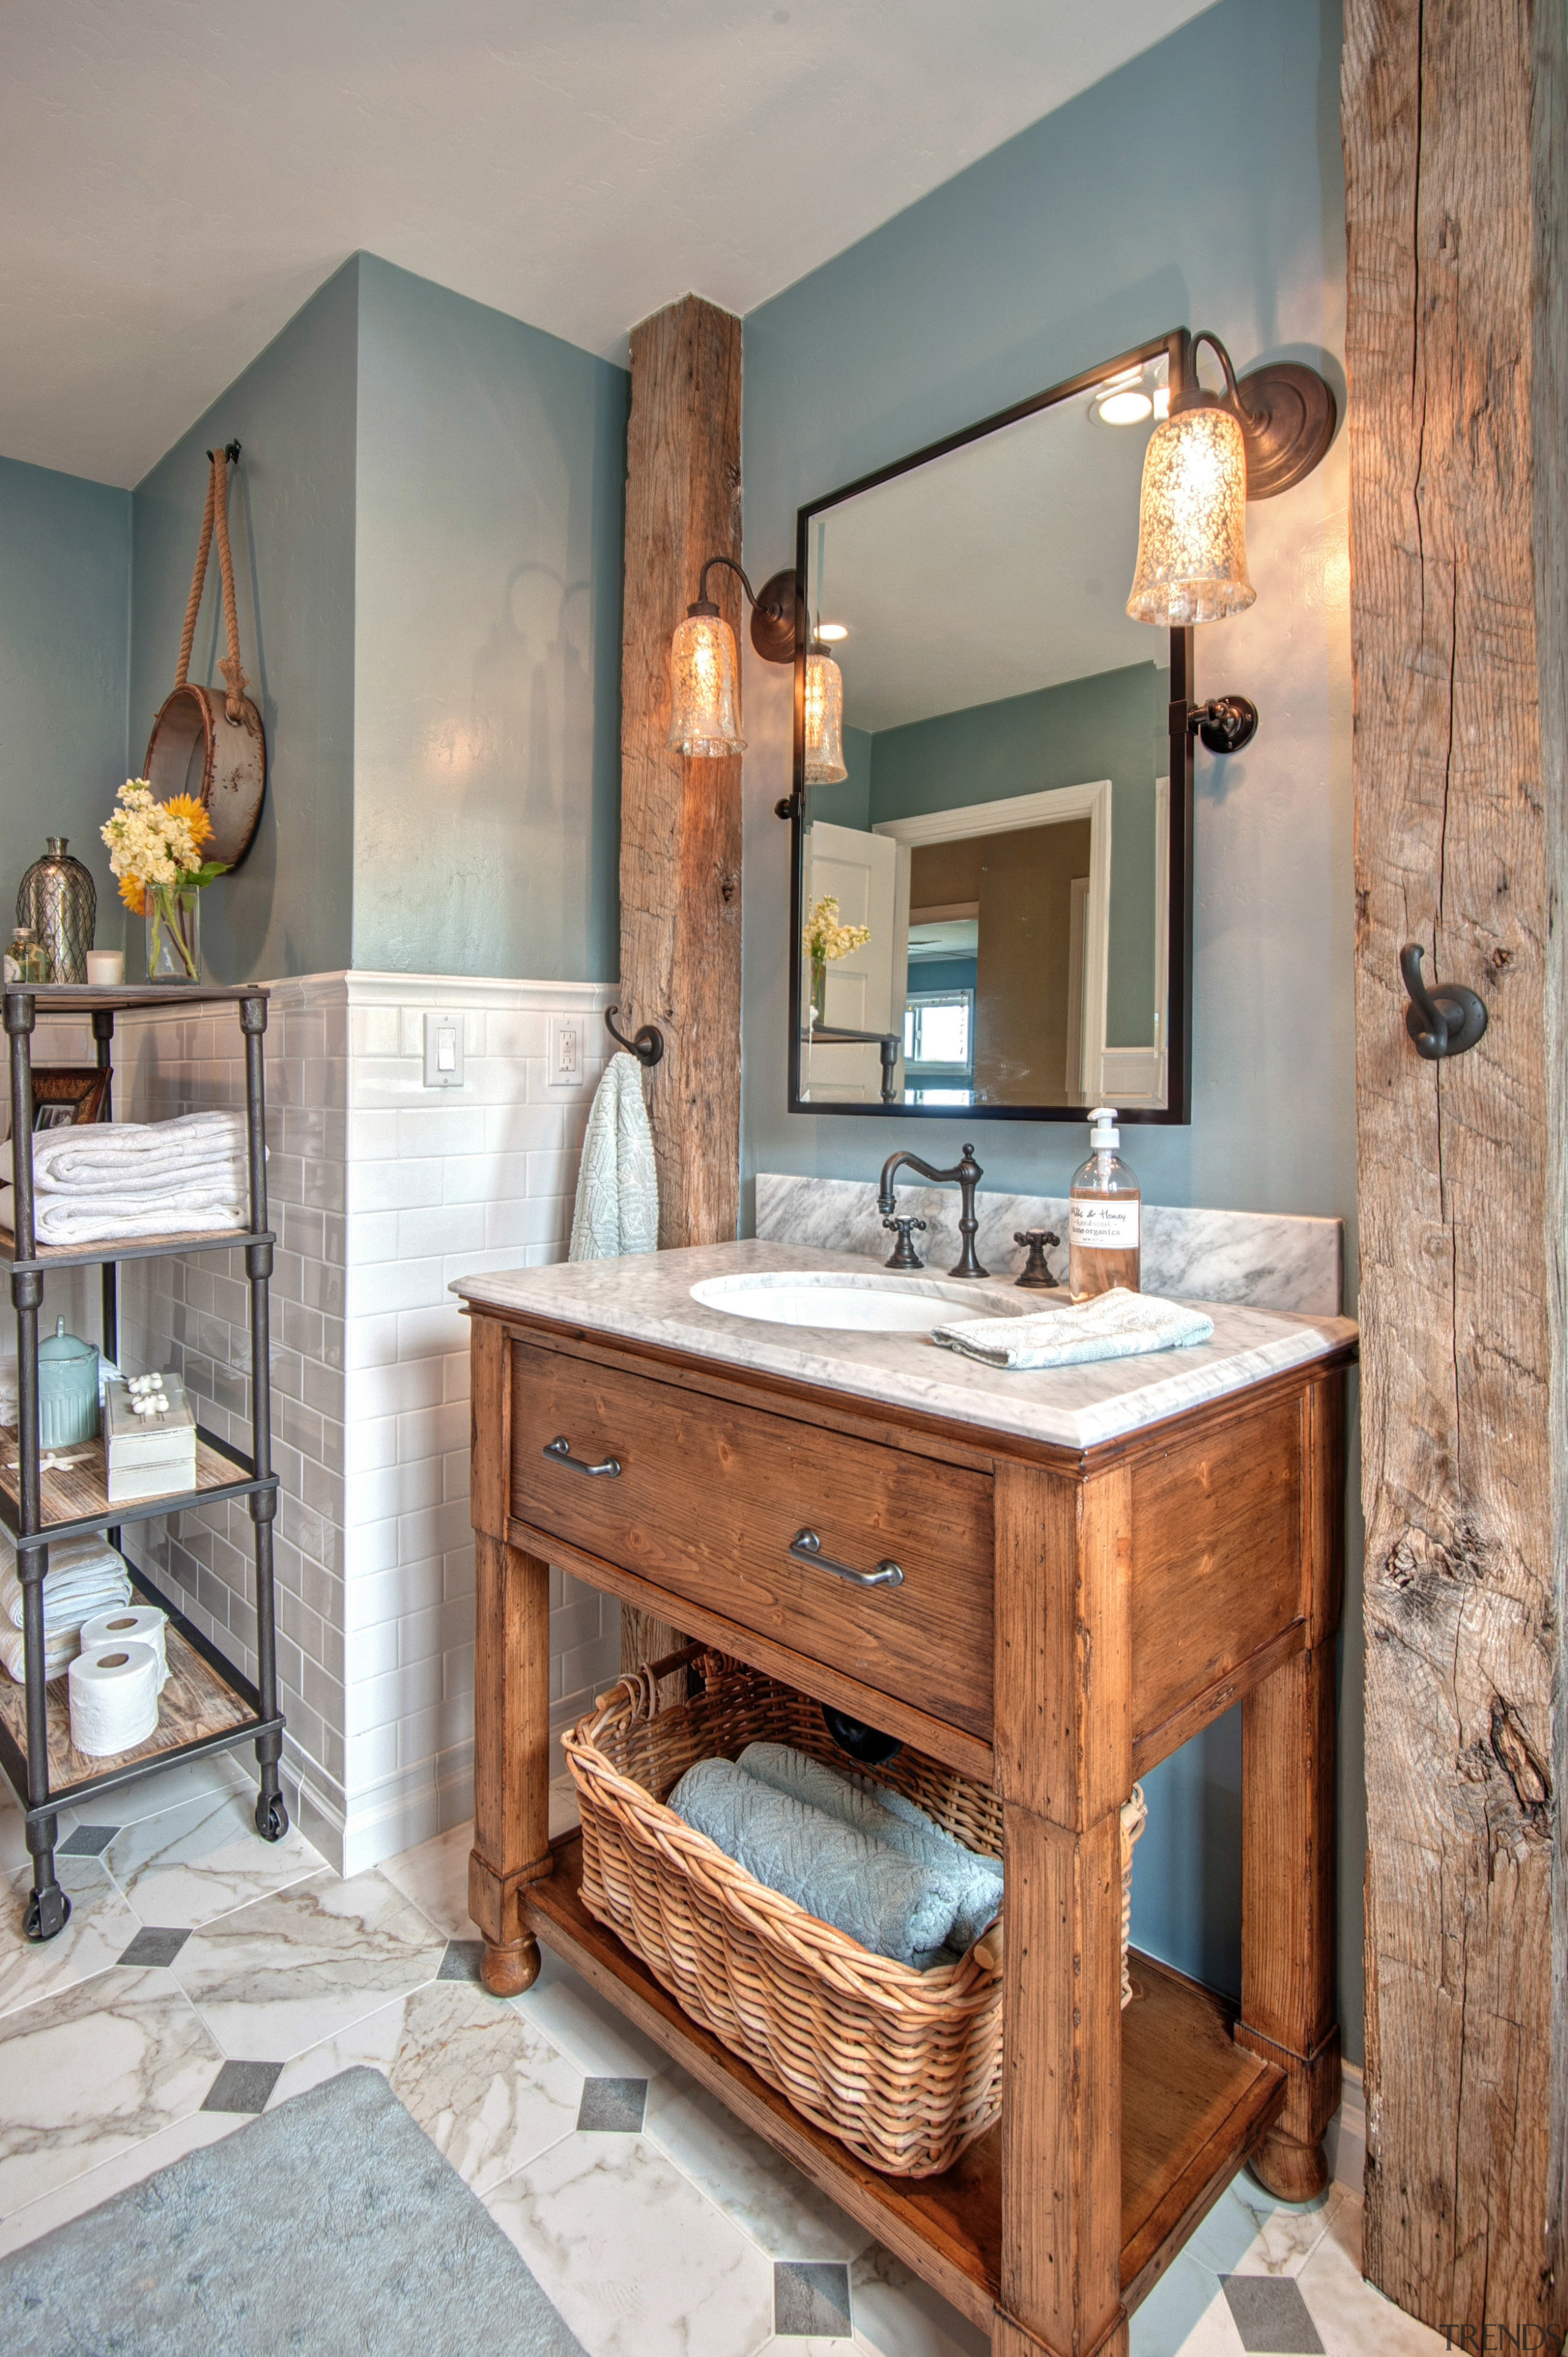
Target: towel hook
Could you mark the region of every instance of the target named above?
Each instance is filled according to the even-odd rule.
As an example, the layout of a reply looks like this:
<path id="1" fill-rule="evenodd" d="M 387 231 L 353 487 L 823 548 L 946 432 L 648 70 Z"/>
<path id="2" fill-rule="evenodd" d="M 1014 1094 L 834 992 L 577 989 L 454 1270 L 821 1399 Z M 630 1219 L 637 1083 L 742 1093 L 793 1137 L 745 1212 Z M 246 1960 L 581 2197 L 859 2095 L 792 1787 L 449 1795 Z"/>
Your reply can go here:
<path id="1" fill-rule="evenodd" d="M 1435 985 L 1429 990 L 1423 978 L 1423 946 L 1410 941 L 1400 951 L 1401 971 L 1411 1004 L 1406 1012 L 1406 1027 L 1421 1058 L 1434 1061 L 1466 1051 L 1478 1042 L 1487 1028 L 1488 1013 L 1485 1004 L 1476 992 L 1459 984 Z"/>
<path id="2" fill-rule="evenodd" d="M 645 1068 L 651 1068 L 663 1058 L 665 1045 L 662 1033 L 652 1024 L 641 1026 L 633 1038 L 628 1038 L 618 1028 L 614 1018 L 619 1010 L 618 1006 L 605 1009 L 606 1026 L 611 1036 L 622 1049 L 634 1055 Z"/>

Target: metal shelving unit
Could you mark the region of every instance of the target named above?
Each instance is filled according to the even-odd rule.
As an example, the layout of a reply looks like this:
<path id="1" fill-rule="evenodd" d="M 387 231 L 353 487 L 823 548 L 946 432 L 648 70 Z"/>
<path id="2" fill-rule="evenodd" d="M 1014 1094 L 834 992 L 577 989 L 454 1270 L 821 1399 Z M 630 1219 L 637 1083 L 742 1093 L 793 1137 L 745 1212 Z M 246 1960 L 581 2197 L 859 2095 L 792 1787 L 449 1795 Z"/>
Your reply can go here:
<path id="1" fill-rule="evenodd" d="M 278 1482 L 270 1462 L 269 1290 L 275 1238 L 267 1226 L 263 1042 L 269 994 L 260 985 L 89 986 L 5 983 L 4 992 L 13 1141 L 31 1143 L 34 1113 L 30 1039 L 39 1015 L 91 1019 L 98 1068 L 108 1073 L 102 1117 L 111 1118 L 114 1017 L 139 1008 L 233 1005 L 245 1039 L 249 1228 L 91 1247 L 52 1247 L 36 1241 L 31 1152 L 14 1151 L 15 1231 L 0 1231 L 0 1259 L 9 1260 L 17 1342 L 17 1422 L 14 1466 L 1 1429 L 0 1522 L 14 1538 L 24 1599 L 27 1666 L 24 1714 L 18 1690 L 0 1673 L 0 1762 L 24 1803 L 34 1876 L 26 1927 L 31 1940 L 52 1939 L 70 1919 L 70 1900 L 58 1882 L 54 1859 L 59 1808 L 118 1788 L 170 1763 L 254 1741 L 261 1779 L 254 1820 L 263 1838 L 279 1840 L 289 1824 L 278 1784 L 284 1723 L 277 1700 L 273 1550 Z M 109 1505 L 101 1442 L 76 1452 L 70 1471 L 43 1469 L 39 1442 L 38 1319 L 47 1272 L 71 1265 L 102 1267 L 103 1353 L 118 1357 L 118 1263 L 127 1259 L 243 1248 L 251 1297 L 252 1450 L 249 1458 L 199 1425 L 197 1488 L 130 1505 Z M 52 1695 L 45 1680 L 43 1582 L 51 1542 L 101 1531 L 118 1545 L 122 1526 L 241 1497 L 248 1499 L 255 1547 L 258 1680 L 253 1684 L 132 1566 L 136 1592 L 169 1614 L 170 1678 L 160 1699 L 159 1727 L 147 1742 L 82 1774 L 71 1749 L 63 1680 Z"/>

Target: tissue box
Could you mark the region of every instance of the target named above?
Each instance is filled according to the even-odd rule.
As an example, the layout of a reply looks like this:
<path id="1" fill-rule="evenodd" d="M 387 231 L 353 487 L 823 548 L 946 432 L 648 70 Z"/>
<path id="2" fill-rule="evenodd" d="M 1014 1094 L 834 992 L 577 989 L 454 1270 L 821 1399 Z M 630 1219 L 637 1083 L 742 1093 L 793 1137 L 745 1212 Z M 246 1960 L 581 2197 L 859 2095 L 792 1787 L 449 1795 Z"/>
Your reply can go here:
<path id="1" fill-rule="evenodd" d="M 196 1418 L 179 1377 L 165 1377 L 167 1413 L 147 1416 L 136 1415 L 127 1383 L 113 1380 L 105 1385 L 103 1422 L 108 1501 L 111 1504 L 136 1502 L 156 1496 L 192 1490 L 196 1485 Z"/>

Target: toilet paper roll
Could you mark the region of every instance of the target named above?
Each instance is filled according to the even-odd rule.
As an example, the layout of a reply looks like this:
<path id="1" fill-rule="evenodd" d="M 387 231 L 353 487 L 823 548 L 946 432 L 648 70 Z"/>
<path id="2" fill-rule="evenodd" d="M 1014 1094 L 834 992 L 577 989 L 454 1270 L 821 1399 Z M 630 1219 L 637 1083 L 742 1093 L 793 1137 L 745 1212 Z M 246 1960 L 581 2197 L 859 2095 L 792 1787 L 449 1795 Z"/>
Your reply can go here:
<path id="1" fill-rule="evenodd" d="M 144 1741 L 156 1731 L 158 1720 L 158 1661 L 151 1644 L 126 1641 L 82 1652 L 70 1666 L 68 1683 L 71 1738 L 74 1748 L 90 1758 L 122 1753 Z"/>
<path id="2" fill-rule="evenodd" d="M 126 1605 L 101 1612 L 85 1620 L 81 1629 L 81 1650 L 109 1649 L 130 1641 L 150 1645 L 157 1657 L 159 1692 L 167 1679 L 166 1636 L 167 1615 L 161 1609 L 146 1606 Z"/>

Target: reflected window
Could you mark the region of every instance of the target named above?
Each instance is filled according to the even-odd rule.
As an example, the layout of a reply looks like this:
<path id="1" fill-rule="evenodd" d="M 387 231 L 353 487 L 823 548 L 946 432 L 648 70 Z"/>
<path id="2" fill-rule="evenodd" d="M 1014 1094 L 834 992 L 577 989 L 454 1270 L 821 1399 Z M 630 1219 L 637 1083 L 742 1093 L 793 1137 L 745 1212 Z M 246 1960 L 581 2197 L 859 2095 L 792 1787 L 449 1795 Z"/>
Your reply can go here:
<path id="1" fill-rule="evenodd" d="M 911 1085 L 938 1081 L 972 1082 L 973 1071 L 974 992 L 971 989 L 910 994 L 906 1005 L 904 1030 L 906 1076 Z"/>

